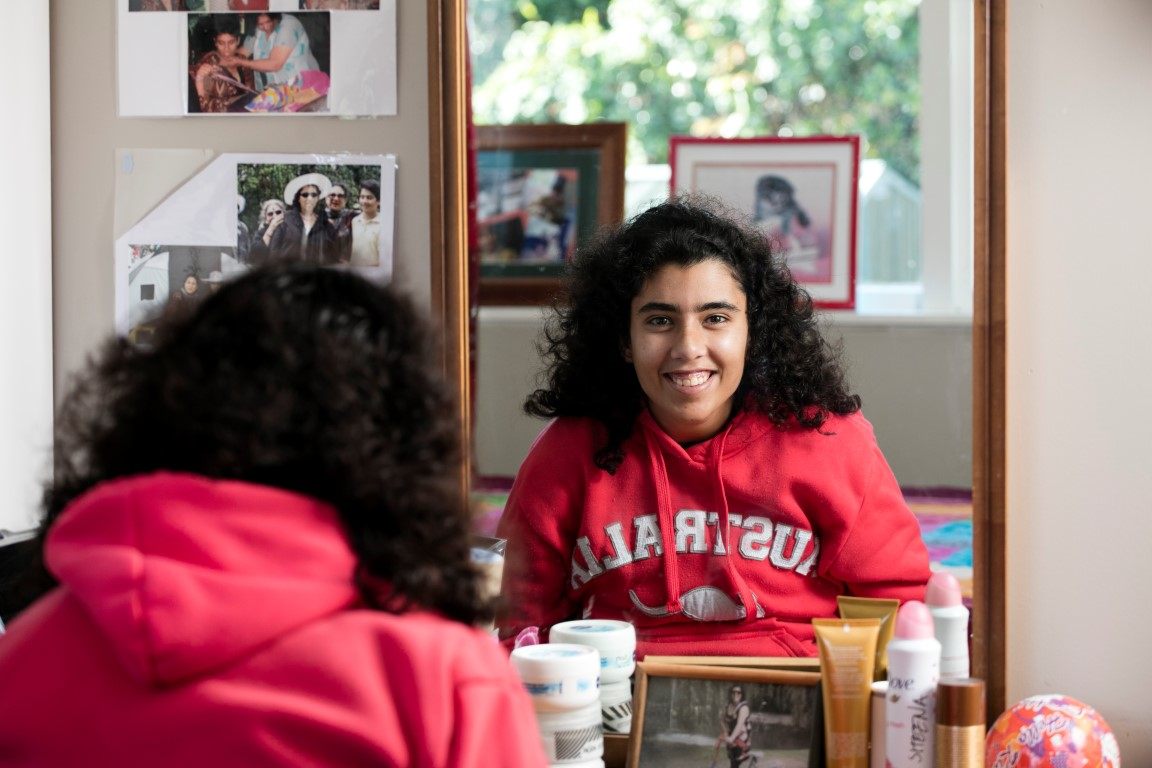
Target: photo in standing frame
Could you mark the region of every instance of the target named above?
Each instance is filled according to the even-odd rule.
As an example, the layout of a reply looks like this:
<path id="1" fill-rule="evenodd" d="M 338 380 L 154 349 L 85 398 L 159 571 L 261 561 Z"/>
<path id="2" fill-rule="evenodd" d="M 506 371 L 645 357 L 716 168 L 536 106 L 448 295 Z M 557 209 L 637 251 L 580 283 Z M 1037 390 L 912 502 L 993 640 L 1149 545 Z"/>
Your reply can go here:
<path id="1" fill-rule="evenodd" d="M 822 768 L 824 764 L 824 725 L 819 672 L 651 662 L 646 660 L 637 665 L 629 764 L 684 768 L 732 766 L 766 768 Z"/>

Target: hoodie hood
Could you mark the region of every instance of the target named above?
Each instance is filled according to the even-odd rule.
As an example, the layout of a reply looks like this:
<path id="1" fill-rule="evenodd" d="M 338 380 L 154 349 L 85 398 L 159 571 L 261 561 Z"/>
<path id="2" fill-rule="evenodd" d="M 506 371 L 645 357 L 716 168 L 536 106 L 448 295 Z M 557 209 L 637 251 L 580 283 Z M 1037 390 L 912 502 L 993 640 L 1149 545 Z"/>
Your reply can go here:
<path id="1" fill-rule="evenodd" d="M 131 677 L 141 683 L 161 687 L 200 677 L 242 658 L 286 632 L 355 603 L 358 595 L 353 580 L 357 560 L 347 545 L 335 509 L 315 499 L 270 487 L 167 473 L 116 480 L 98 486 L 71 504 L 49 530 L 46 542 L 46 566 L 85 609 Z"/>

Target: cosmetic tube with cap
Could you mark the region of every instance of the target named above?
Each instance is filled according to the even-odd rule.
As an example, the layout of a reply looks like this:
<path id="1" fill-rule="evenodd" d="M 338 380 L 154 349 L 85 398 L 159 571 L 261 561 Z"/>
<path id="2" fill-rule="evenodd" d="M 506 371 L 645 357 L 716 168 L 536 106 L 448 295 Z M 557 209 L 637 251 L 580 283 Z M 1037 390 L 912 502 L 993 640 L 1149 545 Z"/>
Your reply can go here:
<path id="1" fill-rule="evenodd" d="M 972 678 L 957 678 L 948 680 L 941 680 L 937 689 L 935 768 L 984 768 L 985 746 L 985 686 L 983 680 Z"/>
<path id="2" fill-rule="evenodd" d="M 932 617 L 927 606 L 920 601 L 908 601 L 898 610 L 893 638 L 888 645 L 888 687 L 886 707 L 885 755 L 889 768 L 931 768 L 934 756 L 935 706 L 936 688 L 939 680 L 940 644 L 934 635 Z"/>
<path id="3" fill-rule="evenodd" d="M 869 768 L 886 768 L 885 744 L 886 734 L 886 701 L 888 686 L 887 680 L 873 682 L 871 689 L 870 722 L 869 753 Z"/>
<path id="4" fill-rule="evenodd" d="M 825 749 L 825 768 L 866 768 L 868 764 L 868 747 L 871 686 L 876 643 L 881 619 L 841 619 L 813 618 L 812 625 L 817 639 L 822 679 L 822 697 L 824 709 Z"/>
<path id="5" fill-rule="evenodd" d="M 941 642 L 941 654 L 940 679 L 966 678 L 970 671 L 968 634 L 969 630 L 969 610 L 963 605 L 960 586 L 955 576 L 946 572 L 937 572 L 932 574 L 926 589 L 926 602 L 933 617 L 935 637 Z"/>
<path id="6" fill-rule="evenodd" d="M 874 681 L 886 681 L 887 667 L 887 645 L 891 638 L 896 614 L 900 604 L 900 600 L 893 598 L 874 598 L 840 595 L 837 599 L 839 615 L 843 618 L 879 618 L 881 622 L 877 643 L 876 656 L 874 667 Z"/>

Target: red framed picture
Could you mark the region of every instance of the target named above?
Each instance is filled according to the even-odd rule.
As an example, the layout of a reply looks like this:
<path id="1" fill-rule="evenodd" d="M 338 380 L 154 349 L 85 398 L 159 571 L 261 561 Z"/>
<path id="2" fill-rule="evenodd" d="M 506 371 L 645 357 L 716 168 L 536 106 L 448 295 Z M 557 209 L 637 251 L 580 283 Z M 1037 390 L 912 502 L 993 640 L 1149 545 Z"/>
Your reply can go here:
<path id="1" fill-rule="evenodd" d="M 817 307 L 828 309 L 852 309 L 855 305 L 857 202 L 860 139 L 856 136 L 773 137 L 724 139 L 675 136 L 670 138 L 671 187 L 673 193 L 689 192 L 706 194 L 720 199 L 736 210 L 746 212 L 771 240 L 775 251 L 784 258 L 797 281 L 808 291 Z"/>

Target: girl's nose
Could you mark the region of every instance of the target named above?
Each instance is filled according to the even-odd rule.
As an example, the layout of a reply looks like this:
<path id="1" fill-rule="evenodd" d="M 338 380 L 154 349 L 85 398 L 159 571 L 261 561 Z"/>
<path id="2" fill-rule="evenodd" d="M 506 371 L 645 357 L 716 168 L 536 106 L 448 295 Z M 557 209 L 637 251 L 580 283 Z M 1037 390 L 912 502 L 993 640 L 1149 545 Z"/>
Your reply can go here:
<path id="1" fill-rule="evenodd" d="M 695 359 L 703 355 L 705 350 L 704 335 L 704 329 L 693 323 L 685 323 L 677 331 L 677 337 L 672 352 L 673 358 L 681 360 L 690 360 Z"/>

